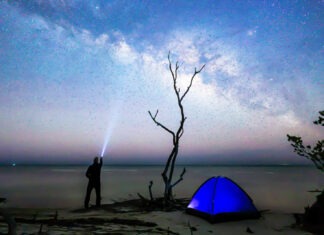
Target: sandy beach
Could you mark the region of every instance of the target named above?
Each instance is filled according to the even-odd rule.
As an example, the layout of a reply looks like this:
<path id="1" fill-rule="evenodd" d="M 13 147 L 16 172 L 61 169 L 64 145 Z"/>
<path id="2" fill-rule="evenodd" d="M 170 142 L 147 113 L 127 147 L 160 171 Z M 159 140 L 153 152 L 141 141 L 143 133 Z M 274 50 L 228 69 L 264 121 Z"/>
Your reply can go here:
<path id="1" fill-rule="evenodd" d="M 7 208 L 11 215 L 15 217 L 17 228 L 17 234 L 82 234 L 182 234 L 186 235 L 195 234 L 220 234 L 224 235 L 239 234 L 247 234 L 251 233 L 267 235 L 276 234 L 296 235 L 301 234 L 305 235 L 310 233 L 301 230 L 295 223 L 294 218 L 292 213 L 281 213 L 269 211 L 262 213 L 262 218 L 255 220 L 246 220 L 230 222 L 212 224 L 200 218 L 186 214 L 183 210 L 169 212 L 157 211 L 146 212 L 136 210 L 131 205 L 116 204 L 108 204 L 99 209 L 66 209 L 62 210 L 46 209 L 19 209 Z M 7 234 L 7 226 L 2 220 L 0 223 L 0 230 L 1 234 Z"/>

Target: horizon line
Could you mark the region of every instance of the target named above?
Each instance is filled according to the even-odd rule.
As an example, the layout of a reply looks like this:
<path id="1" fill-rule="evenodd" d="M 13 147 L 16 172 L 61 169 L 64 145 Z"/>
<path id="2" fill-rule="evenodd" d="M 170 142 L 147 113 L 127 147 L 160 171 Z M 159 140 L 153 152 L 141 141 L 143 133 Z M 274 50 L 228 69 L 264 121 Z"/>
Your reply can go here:
<path id="1" fill-rule="evenodd" d="M 238 163 L 232 163 L 212 164 L 202 163 L 198 164 L 192 163 L 187 164 L 183 164 L 179 163 L 179 164 L 175 165 L 175 167 L 184 167 L 188 166 L 189 167 L 194 166 L 209 167 L 207 166 L 214 167 L 239 167 L 237 166 L 244 167 L 296 167 L 300 166 L 305 167 L 313 167 L 313 165 L 309 163 L 310 164 L 304 163 L 306 164 L 294 163 L 262 163 L 264 164 L 258 163 L 254 164 L 248 163 L 250 164 Z M 22 164 L 16 163 L 0 163 L 0 167 L 13 167 L 34 166 L 68 166 L 87 166 L 91 164 L 85 163 L 79 163 L 75 164 L 65 163 L 67 164 L 61 163 L 20 163 Z M 124 167 L 131 166 L 145 166 L 149 167 L 153 166 L 165 166 L 165 164 L 153 163 L 129 163 L 125 164 L 119 163 L 105 164 L 104 162 L 103 166 L 112 166 L 121 167 L 126 166 Z"/>

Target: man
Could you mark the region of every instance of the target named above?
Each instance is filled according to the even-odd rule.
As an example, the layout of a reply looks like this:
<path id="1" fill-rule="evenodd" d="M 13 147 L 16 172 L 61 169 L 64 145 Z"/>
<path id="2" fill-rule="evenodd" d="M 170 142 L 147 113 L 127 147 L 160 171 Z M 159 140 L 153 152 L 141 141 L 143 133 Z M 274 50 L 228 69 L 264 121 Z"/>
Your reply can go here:
<path id="1" fill-rule="evenodd" d="M 103 160 L 102 156 L 99 163 L 99 157 L 95 157 L 93 161 L 93 164 L 88 167 L 86 174 L 86 176 L 89 180 L 87 188 L 87 191 L 84 204 L 85 208 L 88 208 L 89 206 L 90 197 L 92 189 L 95 188 L 96 194 L 96 206 L 99 207 L 100 207 L 101 201 L 101 195 L 100 176 Z"/>

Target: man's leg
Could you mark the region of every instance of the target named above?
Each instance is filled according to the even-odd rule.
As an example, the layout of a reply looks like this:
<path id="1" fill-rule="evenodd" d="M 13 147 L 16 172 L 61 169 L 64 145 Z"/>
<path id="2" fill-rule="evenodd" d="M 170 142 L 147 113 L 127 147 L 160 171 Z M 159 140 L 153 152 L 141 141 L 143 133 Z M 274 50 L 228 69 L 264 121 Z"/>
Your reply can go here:
<path id="1" fill-rule="evenodd" d="M 96 194 L 96 206 L 99 207 L 101 206 L 101 186 L 102 185 L 98 184 L 95 186 Z"/>
<path id="2" fill-rule="evenodd" d="M 87 188 L 86 196 L 85 199 L 84 203 L 84 207 L 87 208 L 89 207 L 89 204 L 91 192 L 93 188 L 93 186 L 89 181 Z"/>

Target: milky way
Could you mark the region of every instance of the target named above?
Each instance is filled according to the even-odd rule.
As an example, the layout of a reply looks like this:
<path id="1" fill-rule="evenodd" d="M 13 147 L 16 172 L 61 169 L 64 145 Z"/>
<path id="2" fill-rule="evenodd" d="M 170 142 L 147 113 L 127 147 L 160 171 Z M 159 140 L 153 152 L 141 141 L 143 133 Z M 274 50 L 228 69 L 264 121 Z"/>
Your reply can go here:
<path id="1" fill-rule="evenodd" d="M 136 1 L 109 1 L 53 0 L 49 1 L 0 1 L 0 162 L 7 163 L 17 162 L 76 163 L 87 161 L 100 152 L 114 108 L 118 104 L 118 116 L 109 144 L 110 162 L 163 162 L 171 148 L 171 137 L 152 122 L 147 111 L 159 109 L 159 120 L 173 130 L 180 121 L 167 60 L 169 50 L 173 63 L 179 60 L 180 67 L 178 85 L 184 91 L 195 68 L 206 64 L 205 68 L 195 81 L 184 103 L 187 118 L 184 135 L 181 144 L 179 161 L 188 162 L 230 163 L 234 162 L 255 163 L 304 163 L 303 159 L 294 155 L 286 139 L 286 134 L 302 135 L 310 143 L 323 136 L 319 129 L 313 126 L 312 121 L 316 119 L 318 111 L 323 109 L 324 91 L 323 81 L 324 67 L 323 41 L 324 37 L 324 1 L 233 1 Z"/>

